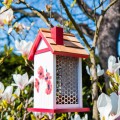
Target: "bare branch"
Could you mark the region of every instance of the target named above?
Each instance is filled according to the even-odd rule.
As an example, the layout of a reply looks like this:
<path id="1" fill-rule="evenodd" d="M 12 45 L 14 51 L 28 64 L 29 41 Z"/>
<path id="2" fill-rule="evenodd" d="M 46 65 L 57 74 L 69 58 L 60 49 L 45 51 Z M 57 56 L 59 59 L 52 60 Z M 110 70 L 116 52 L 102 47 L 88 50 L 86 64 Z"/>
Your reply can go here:
<path id="1" fill-rule="evenodd" d="M 44 15 L 40 13 L 39 10 L 36 9 L 27 4 L 24 0 L 20 0 L 21 4 L 22 3 L 32 11 L 32 12 L 38 16 L 45 22 L 47 26 L 51 27 L 52 26 L 49 21 L 47 17 L 43 16 Z"/>
<path id="2" fill-rule="evenodd" d="M 76 0 L 76 1 L 78 5 L 81 9 L 86 15 L 87 16 L 94 21 L 94 18 L 98 19 L 100 15 L 96 13 L 94 15 L 94 10 L 91 9 L 84 1 L 85 0 Z"/>
<path id="3" fill-rule="evenodd" d="M 113 0 L 106 8 L 104 11 L 104 15 L 110 7 L 115 4 L 118 0 Z"/>
<path id="4" fill-rule="evenodd" d="M 82 32 L 90 38 L 92 39 L 90 40 L 93 40 L 95 31 L 92 30 L 92 28 L 91 30 L 87 24 L 78 24 L 79 27 Z"/>
<path id="5" fill-rule="evenodd" d="M 119 0 L 114 0 L 105 8 L 107 9 L 103 10 L 103 12 L 101 16 L 100 16 L 98 21 L 97 24 L 95 33 L 92 46 L 95 47 L 99 36 L 99 34 L 101 23 L 104 18 L 104 16 L 108 9 L 118 1 Z"/>
<path id="6" fill-rule="evenodd" d="M 83 33 L 92 39 L 93 39 L 94 33 L 94 31 L 93 30 L 89 28 L 87 24 L 78 24 L 79 27 Z M 28 12 L 25 12 L 27 11 L 17 8 L 13 8 L 15 7 L 11 8 L 15 11 L 13 12 L 18 12 L 22 14 L 23 14 L 23 16 L 37 17 L 38 17 L 35 13 L 31 12 L 32 13 Z M 56 12 L 52 12 L 51 18 L 53 18 L 61 24 L 62 24 L 63 20 L 64 22 L 69 20 L 66 19 Z M 38 11 L 42 14 L 44 15 L 42 16 L 46 16 L 48 19 L 50 17 L 49 13 L 41 11 Z M 71 28 L 71 29 L 75 29 L 73 25 Z M 20 20 L 19 18 L 17 21 Z"/>
<path id="7" fill-rule="evenodd" d="M 71 15 L 66 5 L 65 4 L 64 0 L 60 0 L 61 3 L 63 7 L 66 12 L 67 15 L 75 28 L 80 36 L 84 42 L 87 48 L 90 50 L 91 48 L 87 41 L 82 32 L 79 28 L 75 21 Z"/>

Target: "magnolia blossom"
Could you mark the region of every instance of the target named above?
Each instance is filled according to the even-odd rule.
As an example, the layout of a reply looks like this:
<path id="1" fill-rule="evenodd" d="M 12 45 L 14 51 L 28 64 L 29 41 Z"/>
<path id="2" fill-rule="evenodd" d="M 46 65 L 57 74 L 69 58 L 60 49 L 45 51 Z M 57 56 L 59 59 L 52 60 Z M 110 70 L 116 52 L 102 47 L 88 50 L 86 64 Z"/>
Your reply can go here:
<path id="1" fill-rule="evenodd" d="M 1 98 L 4 90 L 4 86 L 2 82 L 0 82 L 0 98 Z"/>
<path id="2" fill-rule="evenodd" d="M 97 66 L 97 76 L 100 76 L 104 74 L 104 70 L 102 69 L 101 68 L 99 64 Z M 90 76 L 92 72 L 91 69 L 88 68 L 90 67 L 86 66 L 86 68 L 87 72 Z"/>
<path id="3" fill-rule="evenodd" d="M 7 101 L 7 103 L 10 103 L 13 102 L 16 98 L 15 96 L 19 96 L 20 95 L 20 89 L 18 87 L 15 92 L 13 93 L 13 86 L 7 86 L 2 96 L 2 99 L 6 100 Z M 12 95 L 14 94 L 15 96 Z M 12 94 L 13 93 L 13 94 Z"/>
<path id="4" fill-rule="evenodd" d="M 84 114 L 86 115 L 83 117 L 82 116 L 82 120 L 88 120 L 88 114 Z"/>
<path id="5" fill-rule="evenodd" d="M 13 27 L 10 27 L 8 31 L 8 35 L 9 34 L 13 31 L 11 30 L 14 30 L 18 33 L 23 33 L 23 30 L 30 30 L 30 27 L 26 26 L 23 24 L 16 22 Z M 31 25 L 32 27 L 34 23 L 31 23 Z"/>
<path id="6" fill-rule="evenodd" d="M 5 90 L 4 91 L 4 86 L 2 82 L 0 82 L 0 98 L 7 101 L 9 103 L 14 101 L 15 100 L 15 96 L 12 96 L 13 90 L 13 86 L 7 86 Z M 18 87 L 14 93 L 14 95 L 19 96 L 20 94 L 20 90 Z"/>
<path id="7" fill-rule="evenodd" d="M 23 29 L 25 29 L 29 30 L 31 28 L 29 27 L 28 27 L 23 24 L 16 22 L 14 26 L 14 28 L 16 31 L 16 32 L 20 33 L 18 32 L 22 32 Z"/>
<path id="8" fill-rule="evenodd" d="M 13 74 L 13 78 L 15 82 L 16 83 L 11 85 L 16 86 L 17 86 L 22 90 L 29 84 L 33 82 L 34 81 L 34 77 L 32 76 L 28 81 L 28 74 L 26 73 L 22 75 L 20 74 Z"/>
<path id="9" fill-rule="evenodd" d="M 99 111 L 101 120 L 115 120 L 120 119 L 120 118 L 118 118 L 120 115 L 120 96 L 119 96 L 114 92 L 110 94 L 110 96 L 107 95 L 103 93 L 99 96 L 97 103 L 98 111 Z"/>
<path id="10" fill-rule="evenodd" d="M 116 58 L 114 56 L 110 56 L 108 59 L 108 67 L 107 74 L 110 75 L 115 74 L 113 73 L 117 72 L 120 67 L 120 62 L 116 63 Z"/>
<path id="11" fill-rule="evenodd" d="M 5 24 L 10 24 L 12 21 L 14 17 L 13 12 L 14 11 L 10 8 L 11 9 L 7 9 L 5 6 L 1 8 L 0 13 L 0 26 L 3 26 Z"/>
<path id="12" fill-rule="evenodd" d="M 31 48 L 33 44 L 31 41 L 27 42 L 25 40 L 21 40 L 20 42 L 16 40 L 15 42 L 15 46 L 17 49 L 19 53 L 21 53 L 24 58 L 27 58 Z"/>
<path id="13" fill-rule="evenodd" d="M 79 113 L 75 113 L 74 118 L 71 116 L 71 120 L 82 120 L 78 114 Z"/>

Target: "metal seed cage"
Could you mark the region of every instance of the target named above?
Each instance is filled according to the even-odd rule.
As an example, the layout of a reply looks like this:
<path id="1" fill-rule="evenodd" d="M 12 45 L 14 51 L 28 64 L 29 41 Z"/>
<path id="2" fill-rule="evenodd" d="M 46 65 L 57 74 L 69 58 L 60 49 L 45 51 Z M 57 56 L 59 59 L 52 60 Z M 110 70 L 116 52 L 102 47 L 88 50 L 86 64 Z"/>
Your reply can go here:
<path id="1" fill-rule="evenodd" d="M 78 104 L 78 58 L 71 57 L 61 56 L 56 56 L 56 104 Z"/>

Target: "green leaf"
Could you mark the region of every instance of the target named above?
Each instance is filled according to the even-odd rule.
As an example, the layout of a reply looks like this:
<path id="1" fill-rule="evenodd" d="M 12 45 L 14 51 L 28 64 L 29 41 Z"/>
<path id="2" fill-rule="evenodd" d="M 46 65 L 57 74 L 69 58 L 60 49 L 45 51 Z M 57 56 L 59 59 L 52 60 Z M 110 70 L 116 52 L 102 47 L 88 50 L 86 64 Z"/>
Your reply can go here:
<path id="1" fill-rule="evenodd" d="M 11 116 L 9 116 L 8 120 L 14 120 L 14 116 L 9 117 Z"/>
<path id="2" fill-rule="evenodd" d="M 15 94 L 12 94 L 13 97 L 17 98 L 19 97 Z"/>
<path id="3" fill-rule="evenodd" d="M 17 67 L 18 72 L 20 72 L 22 69 L 21 65 Z"/>
<path id="4" fill-rule="evenodd" d="M 109 88 L 107 90 L 107 94 L 110 95 L 113 91 Z"/>
<path id="5" fill-rule="evenodd" d="M 74 7 L 75 3 L 76 5 L 76 0 L 74 0 L 71 5 L 71 8 Z"/>
<path id="6" fill-rule="evenodd" d="M 119 76 L 119 74 L 115 73 L 114 72 L 114 77 L 117 83 L 120 83 Z"/>
<path id="7" fill-rule="evenodd" d="M 5 58 L 6 57 L 2 57 L 1 59 L 0 57 L 0 66 L 2 64 Z"/>
<path id="8" fill-rule="evenodd" d="M 1 2 L 8 8 L 10 8 L 11 4 L 12 4 L 13 0 L 6 0 L 6 2 Z"/>
<path id="9" fill-rule="evenodd" d="M 31 115 L 31 120 L 36 120 L 35 116 L 32 114 Z"/>
<path id="10" fill-rule="evenodd" d="M 8 50 L 7 45 L 4 45 L 4 48 L 5 54 Z"/>
<path id="11" fill-rule="evenodd" d="M 100 90 L 101 91 L 102 91 L 102 87 L 100 83 L 98 82 L 97 84 Z"/>
<path id="12" fill-rule="evenodd" d="M 20 111 L 23 105 L 22 102 L 17 108 L 18 111 Z"/>
<path id="13" fill-rule="evenodd" d="M 8 104 L 6 100 L 2 100 L 2 106 L 3 108 L 7 108 L 8 106 Z"/>
<path id="14" fill-rule="evenodd" d="M 11 46 L 10 48 L 8 47 L 7 46 L 7 45 L 4 46 L 4 50 L 7 57 L 10 53 L 11 55 L 11 53 L 13 50 L 13 48 Z"/>
<path id="15" fill-rule="evenodd" d="M 13 116 L 15 111 L 13 109 L 12 111 L 11 109 L 11 113 Z"/>

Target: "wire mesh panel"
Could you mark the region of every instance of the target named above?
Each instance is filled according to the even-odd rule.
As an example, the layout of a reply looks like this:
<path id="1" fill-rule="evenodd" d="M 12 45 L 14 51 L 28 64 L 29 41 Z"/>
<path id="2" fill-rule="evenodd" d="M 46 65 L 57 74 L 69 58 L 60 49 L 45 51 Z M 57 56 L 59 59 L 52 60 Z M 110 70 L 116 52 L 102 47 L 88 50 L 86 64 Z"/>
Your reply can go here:
<path id="1" fill-rule="evenodd" d="M 78 104 L 78 58 L 71 57 L 61 56 L 56 56 L 56 104 Z"/>

